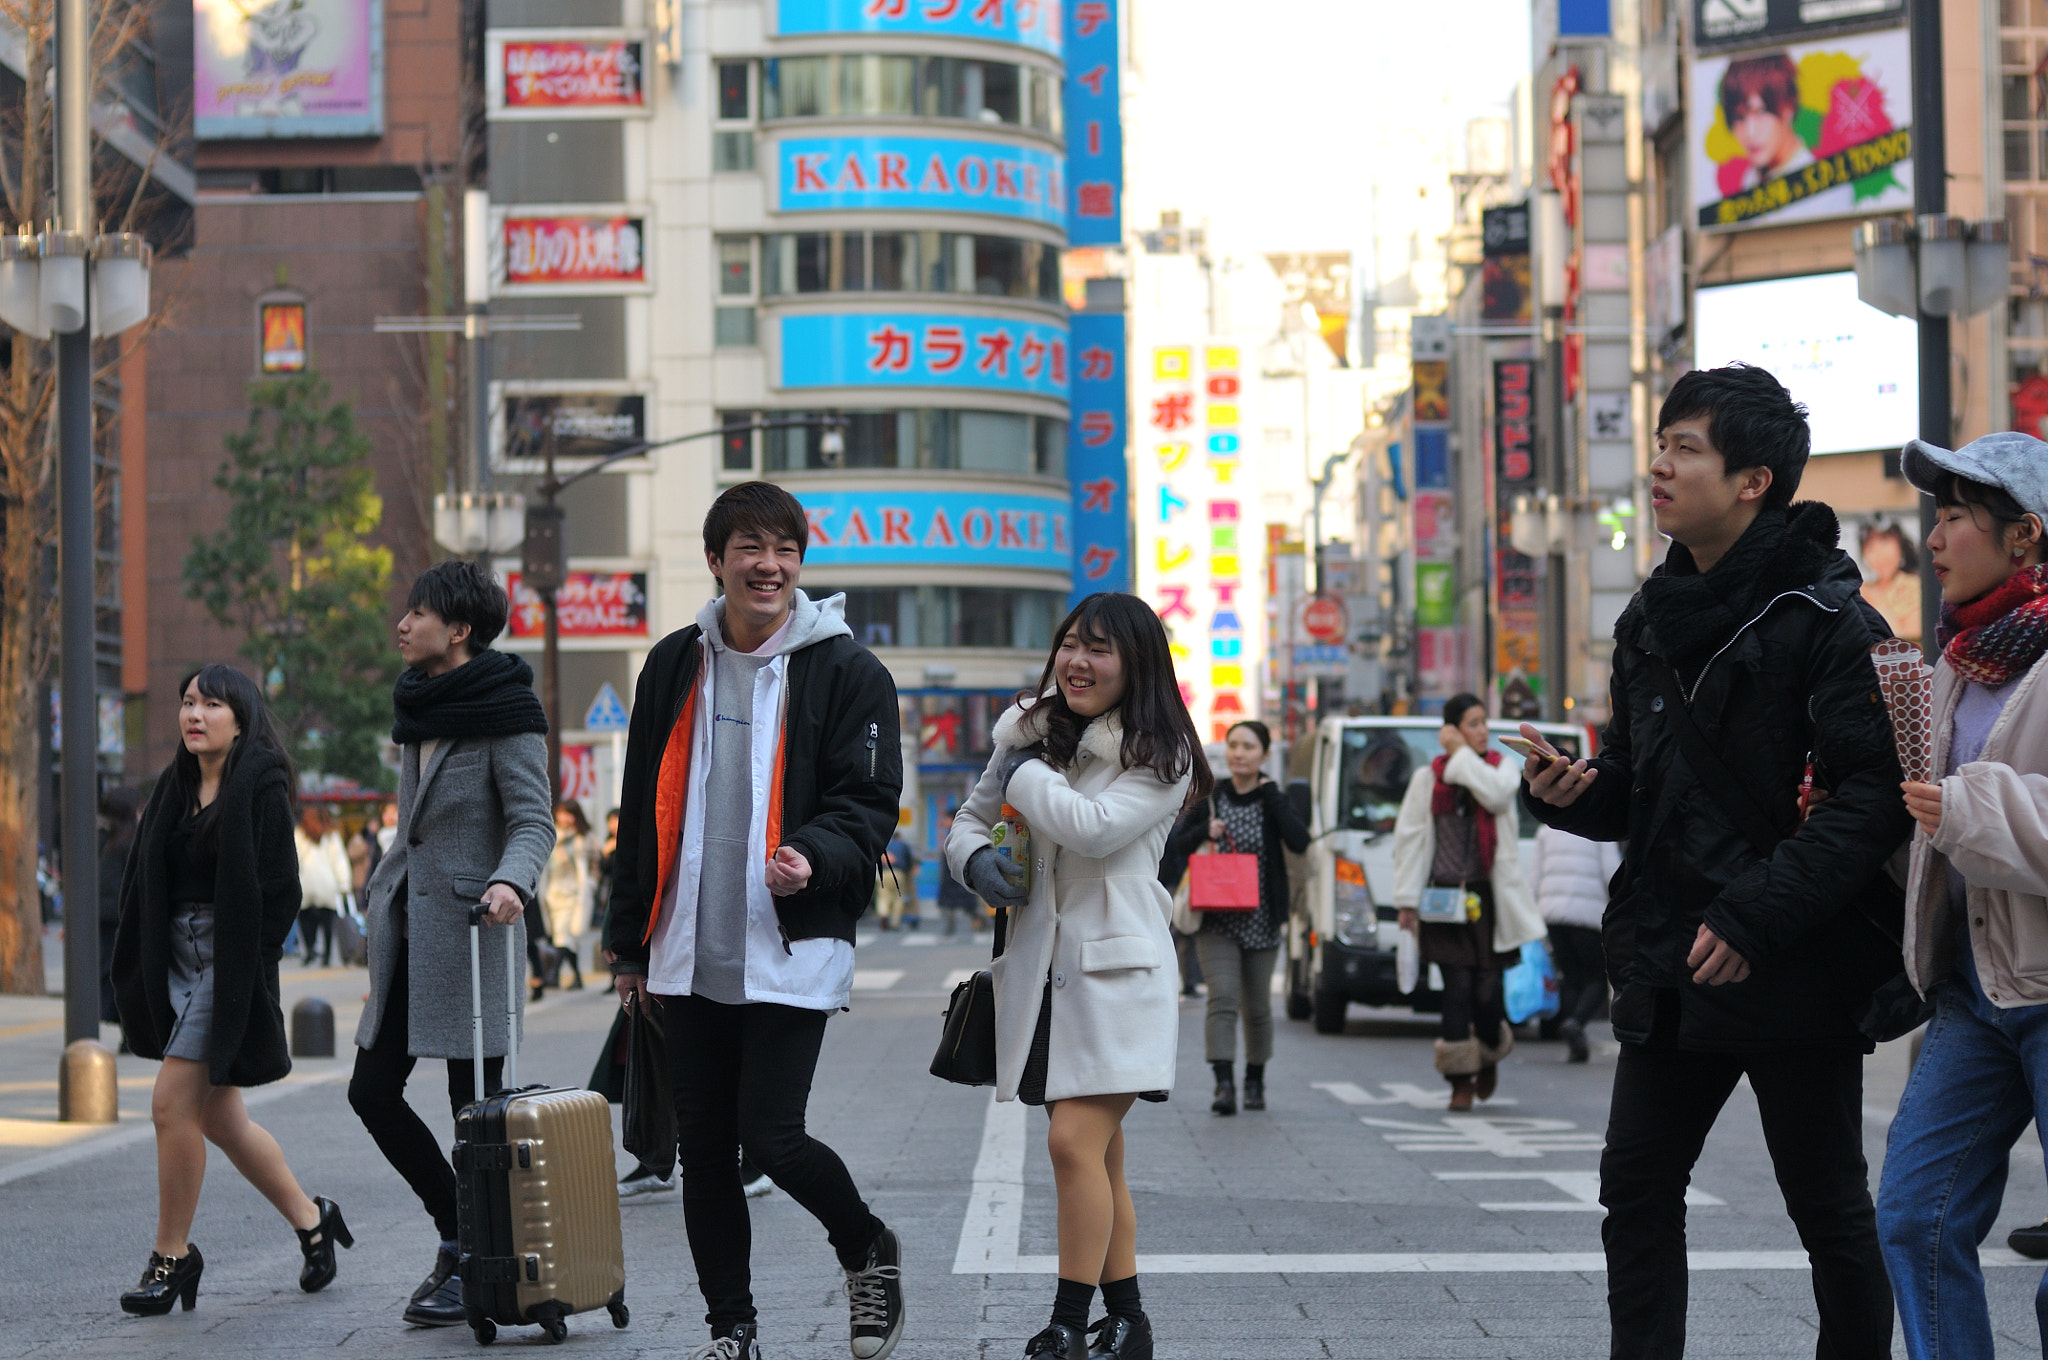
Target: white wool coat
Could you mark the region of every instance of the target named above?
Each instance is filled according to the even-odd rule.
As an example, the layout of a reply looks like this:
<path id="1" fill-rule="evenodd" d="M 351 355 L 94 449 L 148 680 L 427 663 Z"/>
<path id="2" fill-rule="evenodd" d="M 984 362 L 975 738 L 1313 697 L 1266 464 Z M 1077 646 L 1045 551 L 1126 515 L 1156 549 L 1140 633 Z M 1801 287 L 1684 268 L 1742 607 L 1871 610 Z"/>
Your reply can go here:
<path id="1" fill-rule="evenodd" d="M 1541 826 L 1535 838 L 1531 874 L 1538 911 L 1546 923 L 1600 929 L 1608 901 L 1608 885 L 1619 867 L 1621 855 L 1618 843 L 1592 841 L 1552 827 Z"/>
<path id="2" fill-rule="evenodd" d="M 1494 952 L 1506 953 L 1547 935 L 1544 920 L 1537 910 L 1519 855 L 1519 830 L 1515 805 L 1523 767 L 1509 760 L 1493 766 L 1463 746 L 1445 762 L 1444 782 L 1467 788 L 1481 808 L 1495 818 L 1497 847 L 1490 877 L 1494 902 Z M 1431 762 L 1416 769 L 1398 814 L 1393 837 L 1394 876 L 1393 897 L 1396 908 L 1415 908 L 1427 883 L 1434 855 L 1434 822 L 1431 809 L 1435 778 Z"/>
<path id="3" fill-rule="evenodd" d="M 1177 1049 L 1179 974 L 1168 924 L 1172 900 L 1157 878 L 1165 839 L 1183 803 L 1192 775 L 1168 784 L 1149 769 L 1122 766 L 1120 716 L 1115 711 L 1092 720 L 1082 736 L 1074 768 L 1059 772 L 1042 761 L 1026 762 L 1012 778 L 1007 799 L 1029 827 L 1032 871 L 1029 901 L 1012 912 L 1005 953 L 992 966 L 996 1004 L 997 1100 L 1014 1100 L 1035 1030 L 1048 976 L 1053 984 L 1046 1099 L 1172 1089 Z M 1004 799 L 997 775 L 1007 753 L 1042 739 L 1045 722 L 1031 711 L 1012 706 L 993 728 L 994 754 L 967 802 L 958 810 L 944 850 L 951 873 L 962 880 L 968 859 L 991 843 L 989 828 L 1000 820 Z"/>

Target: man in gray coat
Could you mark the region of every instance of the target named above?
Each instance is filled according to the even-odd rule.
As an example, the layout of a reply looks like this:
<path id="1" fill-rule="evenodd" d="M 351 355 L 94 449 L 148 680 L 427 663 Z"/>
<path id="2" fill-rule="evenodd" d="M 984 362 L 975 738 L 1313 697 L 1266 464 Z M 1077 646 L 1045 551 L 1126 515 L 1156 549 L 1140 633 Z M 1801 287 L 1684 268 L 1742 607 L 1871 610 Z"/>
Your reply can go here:
<path id="1" fill-rule="evenodd" d="M 401 748 L 398 834 L 367 884 L 365 910 L 372 987 L 356 1037 L 359 1050 L 349 1089 L 350 1103 L 385 1156 L 416 1192 L 435 1224 L 439 1241 L 434 1267 L 403 1310 L 404 1321 L 421 1326 L 456 1326 L 465 1320 L 457 1241 L 457 1178 L 437 1139 L 403 1098 L 406 1083 L 418 1058 L 446 1059 L 451 1111 L 470 1103 L 475 1093 L 469 966 L 469 909 L 481 901 L 493 926 L 511 930 L 523 951 L 522 913 L 555 844 L 545 743 L 547 723 L 526 661 L 488 647 L 509 618 L 508 596 L 489 574 L 472 562 L 450 559 L 418 577 L 395 633 L 406 668 L 394 689 L 394 741 Z M 517 1018 L 495 1004 L 507 995 L 506 954 L 496 930 L 481 952 L 484 1017 L 485 1089 L 496 1091 Z"/>

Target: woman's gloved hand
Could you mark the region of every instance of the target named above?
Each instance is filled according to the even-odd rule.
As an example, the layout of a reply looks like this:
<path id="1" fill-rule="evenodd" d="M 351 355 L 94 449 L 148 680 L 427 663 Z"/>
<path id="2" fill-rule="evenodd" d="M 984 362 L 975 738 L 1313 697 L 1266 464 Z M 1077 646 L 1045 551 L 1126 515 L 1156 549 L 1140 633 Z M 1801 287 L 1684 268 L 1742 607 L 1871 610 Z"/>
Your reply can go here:
<path id="1" fill-rule="evenodd" d="M 992 846 L 985 846 L 975 852 L 966 865 L 965 885 L 991 907 L 1009 907 L 1022 905 L 1028 901 L 1028 895 L 1023 886 L 1023 870 L 997 854 Z"/>
<path id="2" fill-rule="evenodd" d="M 1042 743 L 1035 743 L 1029 746 L 1007 751 L 997 769 L 999 781 L 1000 796 L 1007 802 L 1009 785 L 1016 774 L 1023 766 L 1033 760 L 1042 758 L 1044 749 Z"/>

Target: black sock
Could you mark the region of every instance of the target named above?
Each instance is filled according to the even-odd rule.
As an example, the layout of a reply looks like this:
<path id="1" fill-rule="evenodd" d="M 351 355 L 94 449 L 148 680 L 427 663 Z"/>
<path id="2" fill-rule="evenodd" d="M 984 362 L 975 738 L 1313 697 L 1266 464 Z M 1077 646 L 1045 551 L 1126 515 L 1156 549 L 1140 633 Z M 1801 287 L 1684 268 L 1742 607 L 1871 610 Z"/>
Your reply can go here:
<path id="1" fill-rule="evenodd" d="M 1135 1322 L 1146 1320 L 1141 1304 L 1138 1277 L 1134 1275 L 1123 1280 L 1104 1281 L 1100 1288 L 1106 1312 Z"/>
<path id="2" fill-rule="evenodd" d="M 1210 1065 L 1218 1083 L 1225 1083 L 1233 1081 L 1233 1062 L 1227 1061 L 1212 1061 Z"/>
<path id="3" fill-rule="evenodd" d="M 1052 1323 L 1068 1326 L 1077 1331 L 1085 1330 L 1088 1323 L 1088 1311 L 1096 1292 L 1096 1286 L 1060 1277 L 1057 1283 L 1057 1291 L 1051 1319 Z"/>
<path id="4" fill-rule="evenodd" d="M 1247 1063 L 1245 1070 L 1245 1080 L 1247 1084 L 1255 1082 L 1263 1082 L 1264 1064 L 1255 1064 Z"/>

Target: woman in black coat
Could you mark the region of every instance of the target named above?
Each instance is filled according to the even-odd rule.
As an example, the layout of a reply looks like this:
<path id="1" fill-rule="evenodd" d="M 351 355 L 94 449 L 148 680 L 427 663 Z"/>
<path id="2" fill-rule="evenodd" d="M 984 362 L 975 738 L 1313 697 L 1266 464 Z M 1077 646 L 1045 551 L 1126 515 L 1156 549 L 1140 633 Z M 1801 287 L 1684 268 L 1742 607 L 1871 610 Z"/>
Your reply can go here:
<path id="1" fill-rule="evenodd" d="M 1210 842 L 1217 851 L 1257 855 L 1261 901 L 1255 910 L 1201 912 L 1202 926 L 1193 939 L 1208 992 L 1204 1047 L 1216 1079 L 1211 1111 L 1220 1115 L 1235 1115 L 1239 1101 L 1233 1077 L 1237 1031 L 1241 1015 L 1245 1038 L 1244 1109 L 1265 1109 L 1264 1070 L 1272 1049 L 1271 982 L 1287 923 L 1290 898 L 1283 850 L 1306 851 L 1310 833 L 1279 785 L 1260 772 L 1270 748 L 1270 731 L 1263 723 L 1244 720 L 1226 732 L 1225 755 L 1231 778 L 1218 783 L 1211 799 L 1187 812 L 1167 840 L 1166 860 L 1186 859 Z"/>
<path id="2" fill-rule="evenodd" d="M 296 1229 L 305 1261 L 299 1284 L 307 1293 L 322 1289 L 335 1275 L 334 1244 L 353 1245 L 337 1205 L 304 1194 L 273 1137 L 250 1120 L 239 1088 L 277 1081 L 291 1070 L 276 970 L 301 901 L 293 826 L 293 769 L 255 683 L 233 667 L 215 664 L 187 676 L 181 687 L 180 750 L 158 780 L 124 873 L 112 978 L 126 1043 L 137 1056 L 162 1060 L 151 1102 L 158 1146 L 159 1214 L 155 1246 L 139 1286 L 120 1297 L 124 1311 L 151 1316 L 194 1306 L 204 1258 L 187 1239 L 204 1177 L 207 1141 L 212 1141 Z"/>

